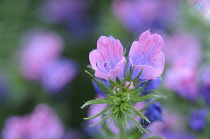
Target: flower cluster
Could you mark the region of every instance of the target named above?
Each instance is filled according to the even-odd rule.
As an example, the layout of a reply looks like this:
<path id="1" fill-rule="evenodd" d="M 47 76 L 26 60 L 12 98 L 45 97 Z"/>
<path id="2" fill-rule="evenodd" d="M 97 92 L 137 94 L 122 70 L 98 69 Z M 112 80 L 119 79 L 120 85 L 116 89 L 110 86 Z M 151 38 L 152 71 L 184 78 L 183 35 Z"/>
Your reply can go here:
<path id="1" fill-rule="evenodd" d="M 2 138 L 5 139 L 21 139 L 25 138 L 32 139 L 47 139 L 45 138 L 54 139 L 61 139 L 64 135 L 64 128 L 60 120 L 52 108 L 45 104 L 39 104 L 35 109 L 32 113 L 32 114 L 21 117 L 15 116 L 9 117 L 5 124 L 4 130 L 3 128 L 2 133 Z"/>
<path id="2" fill-rule="evenodd" d="M 143 133 L 147 132 L 145 130 L 136 118 L 136 116 L 140 116 L 144 122 L 149 123 L 156 120 L 162 120 L 159 115 L 161 115 L 161 108 L 155 104 L 153 108 L 148 108 L 156 99 L 160 97 L 159 95 L 155 94 L 149 94 L 144 92 L 147 92 L 158 87 L 161 81 L 158 77 L 162 74 L 164 68 L 165 60 L 165 56 L 161 50 L 164 44 L 164 43 L 160 35 L 156 34 L 151 34 L 149 30 L 141 34 L 138 41 L 133 42 L 127 57 L 122 45 L 120 41 L 112 37 L 106 37 L 104 36 L 100 37 L 97 43 L 97 50 L 90 51 L 89 58 L 92 68 L 95 72 L 94 75 L 86 71 L 91 77 L 96 91 L 105 97 L 100 99 L 91 100 L 85 103 L 82 107 L 83 108 L 88 105 L 95 104 L 106 104 L 105 108 L 97 114 L 91 117 L 84 119 L 92 119 L 101 116 L 99 123 L 103 125 L 108 125 L 113 122 L 117 127 L 122 128 L 129 127 L 132 123 Z M 146 106 L 140 110 L 136 109 L 134 105 L 145 100 L 147 100 Z M 149 114 L 151 113 L 150 109 L 158 109 L 154 110 L 159 114 Z M 142 113 L 147 108 L 147 117 Z M 151 121 L 150 121 L 149 117 L 152 117 Z"/>

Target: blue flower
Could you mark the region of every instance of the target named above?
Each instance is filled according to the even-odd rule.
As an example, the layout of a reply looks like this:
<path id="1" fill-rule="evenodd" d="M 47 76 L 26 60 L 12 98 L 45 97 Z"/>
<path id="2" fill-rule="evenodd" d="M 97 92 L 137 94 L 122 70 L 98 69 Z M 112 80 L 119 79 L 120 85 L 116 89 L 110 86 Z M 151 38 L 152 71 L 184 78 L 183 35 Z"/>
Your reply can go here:
<path id="1" fill-rule="evenodd" d="M 208 113 L 207 109 L 202 109 L 200 110 L 194 110 L 191 112 L 190 121 L 190 126 L 193 130 L 198 131 L 202 130 L 202 128 L 203 130 L 206 124 L 206 118 Z"/>
<path id="2" fill-rule="evenodd" d="M 148 118 L 151 123 L 155 121 L 163 121 L 162 114 L 162 109 L 160 103 L 156 102 L 155 102 L 149 106 L 146 110 L 145 114 L 144 115 Z M 141 124 L 145 127 L 149 125 L 149 124 L 146 120 L 142 119 L 141 122 Z"/>

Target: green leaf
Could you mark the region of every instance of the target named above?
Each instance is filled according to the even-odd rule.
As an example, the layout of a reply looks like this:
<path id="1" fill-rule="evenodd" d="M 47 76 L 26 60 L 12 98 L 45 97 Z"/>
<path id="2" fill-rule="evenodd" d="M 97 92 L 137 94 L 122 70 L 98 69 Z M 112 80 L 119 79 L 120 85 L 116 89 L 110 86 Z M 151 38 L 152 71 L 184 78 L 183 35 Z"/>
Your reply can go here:
<path id="1" fill-rule="evenodd" d="M 131 108 L 134 112 L 142 118 L 144 119 L 149 123 L 151 123 L 147 117 L 142 114 L 142 113 L 132 106 L 131 106 L 127 104 L 127 107 Z"/>
<path id="2" fill-rule="evenodd" d="M 131 81 L 124 89 L 126 91 L 129 89 L 132 83 Z"/>
<path id="3" fill-rule="evenodd" d="M 87 120 L 92 119 L 97 117 L 104 113 L 110 108 L 111 108 L 111 104 L 110 106 L 108 106 L 103 110 L 99 113 L 94 116 L 86 118 L 83 119 Z"/>
<path id="4" fill-rule="evenodd" d="M 112 90 L 109 88 L 101 81 L 98 79 L 97 81 L 96 79 L 93 75 L 86 70 L 85 71 L 86 73 L 90 75 L 90 76 L 96 84 L 101 90 L 103 92 L 108 95 L 111 94 L 113 94 Z"/>
<path id="5" fill-rule="evenodd" d="M 139 123 L 135 118 L 133 115 L 130 115 L 132 120 L 133 120 L 136 126 L 139 130 L 141 133 L 148 133 Z"/>
<path id="6" fill-rule="evenodd" d="M 107 98 L 102 98 L 104 99 L 99 99 L 87 101 L 81 108 L 83 109 L 85 107 L 92 104 L 102 104 L 107 103 L 108 98 L 107 100 Z"/>
<path id="7" fill-rule="evenodd" d="M 131 101 L 134 102 L 140 102 L 146 100 L 150 98 L 159 98 L 161 96 L 157 95 L 147 95 L 145 96 L 140 97 L 136 97 Z"/>
<path id="8" fill-rule="evenodd" d="M 150 137 L 145 138 L 147 139 L 164 139 L 164 137 L 160 136 L 152 136 Z"/>
<path id="9" fill-rule="evenodd" d="M 117 76 L 116 78 L 116 82 L 119 84 L 121 84 L 121 82 L 119 78 Z"/>
<path id="10" fill-rule="evenodd" d="M 114 81 L 110 79 L 109 80 L 111 89 L 113 89 L 115 87 L 120 88 L 121 86 L 119 84 Z"/>
<path id="11" fill-rule="evenodd" d="M 159 96 L 159 98 L 155 98 L 149 102 L 148 102 L 146 106 L 139 111 L 142 112 L 146 110 L 149 106 L 160 98 Z"/>
<path id="12" fill-rule="evenodd" d="M 144 80 L 139 83 L 135 85 L 134 83 L 135 87 L 136 88 L 140 85 L 145 82 L 148 82 L 148 80 Z"/>
<path id="13" fill-rule="evenodd" d="M 135 79 L 133 80 L 134 84 L 137 84 L 140 77 L 143 71 L 143 67 Z"/>

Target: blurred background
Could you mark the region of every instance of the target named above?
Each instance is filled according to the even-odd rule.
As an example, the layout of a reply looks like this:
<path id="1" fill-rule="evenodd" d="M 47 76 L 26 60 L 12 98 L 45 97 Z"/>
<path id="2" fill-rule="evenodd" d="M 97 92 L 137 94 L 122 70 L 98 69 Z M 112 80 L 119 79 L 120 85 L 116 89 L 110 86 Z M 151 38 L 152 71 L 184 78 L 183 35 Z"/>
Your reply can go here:
<path id="1" fill-rule="evenodd" d="M 210 116 L 209 112 L 210 94 L 210 5 L 208 0 L 114 0 L 29 0 L 22 0 L 16 1 L 0 0 L 0 110 L 0 126 L 2 139 L 21 139 L 25 137 L 33 138 L 64 139 L 97 138 L 97 132 L 87 130 L 88 126 L 82 118 L 87 117 L 88 108 L 81 109 L 82 104 L 90 99 L 94 99 L 96 95 L 89 77 L 85 72 L 89 63 L 89 52 L 96 48 L 97 39 L 101 36 L 109 36 L 111 35 L 120 40 L 125 49 L 129 49 L 133 41 L 138 39 L 141 33 L 149 29 L 153 33 L 157 33 L 161 35 L 165 43 L 163 52 L 164 51 L 166 58 L 165 70 L 162 76 L 163 81 L 160 87 L 155 91 L 168 97 L 160 100 L 163 110 L 164 123 L 159 122 L 158 131 L 152 128 L 148 130 L 160 133 L 178 133 L 189 134 L 196 138 L 203 139 L 207 139 L 210 135 Z"/>

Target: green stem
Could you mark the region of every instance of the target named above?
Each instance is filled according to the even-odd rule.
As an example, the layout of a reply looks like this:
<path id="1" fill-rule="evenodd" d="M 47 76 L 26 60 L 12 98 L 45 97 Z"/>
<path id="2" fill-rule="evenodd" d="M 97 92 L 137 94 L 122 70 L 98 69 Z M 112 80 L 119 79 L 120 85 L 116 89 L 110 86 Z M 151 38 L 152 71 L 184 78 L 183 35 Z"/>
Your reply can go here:
<path id="1" fill-rule="evenodd" d="M 120 127 L 119 128 L 120 132 L 119 139 L 126 139 L 125 134 L 125 132 L 122 126 Z"/>

